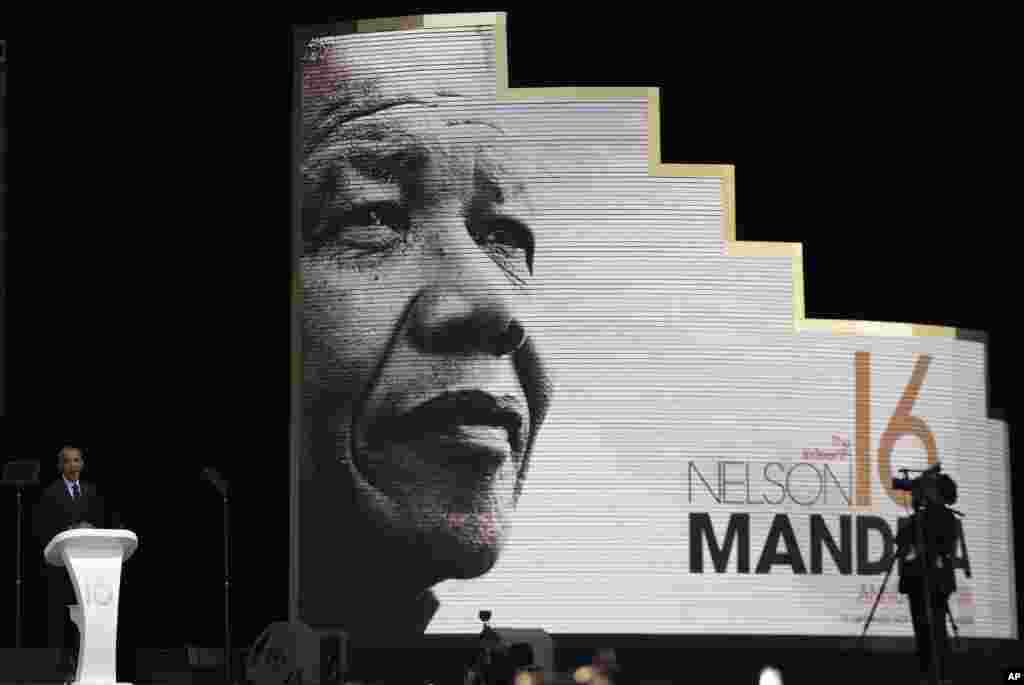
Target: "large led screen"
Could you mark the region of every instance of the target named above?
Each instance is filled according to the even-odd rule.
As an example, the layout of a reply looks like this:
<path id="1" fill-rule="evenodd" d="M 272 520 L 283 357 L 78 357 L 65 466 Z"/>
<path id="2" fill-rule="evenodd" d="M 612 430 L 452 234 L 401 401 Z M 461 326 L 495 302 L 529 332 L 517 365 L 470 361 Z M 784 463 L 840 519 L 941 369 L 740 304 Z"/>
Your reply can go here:
<path id="1" fill-rule="evenodd" d="M 312 43 L 303 62 L 295 307 L 296 341 L 293 483 L 292 603 L 294 616 L 311 625 L 366 633 L 467 633 L 479 630 L 478 610 L 489 609 L 502 627 L 539 627 L 554 633 L 716 633 L 858 635 L 884 577 L 899 519 L 909 514 L 909 498 L 891 486 L 900 469 L 924 469 L 937 463 L 957 482 L 962 529 L 951 610 L 964 636 L 1015 638 L 1007 427 L 987 415 L 983 344 L 946 328 L 805 320 L 800 246 L 735 242 L 732 171 L 729 167 L 660 164 L 658 90 L 509 89 L 504 17 L 488 16 L 425 18 L 362 27 Z M 872 634 L 912 636 L 908 606 L 893 577 L 879 603 Z M 791 205 L 799 207 L 801 178 L 793 177 Z"/>

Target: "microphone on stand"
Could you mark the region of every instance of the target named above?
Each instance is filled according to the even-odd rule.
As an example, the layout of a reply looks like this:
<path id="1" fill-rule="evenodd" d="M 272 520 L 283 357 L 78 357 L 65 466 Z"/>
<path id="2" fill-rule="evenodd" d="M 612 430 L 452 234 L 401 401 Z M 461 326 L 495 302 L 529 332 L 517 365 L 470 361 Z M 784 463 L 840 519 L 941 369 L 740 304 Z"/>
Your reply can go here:
<path id="1" fill-rule="evenodd" d="M 221 476 L 217 470 L 211 467 L 207 467 L 202 470 L 201 475 L 202 479 L 208 482 L 215 487 L 222 497 L 227 497 L 229 489 L 229 485 Z"/>
<path id="2" fill-rule="evenodd" d="M 233 670 L 233 652 L 231 646 L 230 597 L 230 544 L 229 503 L 228 497 L 229 485 L 216 469 L 211 467 L 204 467 L 201 472 L 201 478 L 211 484 L 216 489 L 223 499 L 223 522 L 224 528 L 223 541 L 224 563 L 224 625 L 225 641 L 224 655 L 226 682 L 230 685 L 236 685 Z"/>

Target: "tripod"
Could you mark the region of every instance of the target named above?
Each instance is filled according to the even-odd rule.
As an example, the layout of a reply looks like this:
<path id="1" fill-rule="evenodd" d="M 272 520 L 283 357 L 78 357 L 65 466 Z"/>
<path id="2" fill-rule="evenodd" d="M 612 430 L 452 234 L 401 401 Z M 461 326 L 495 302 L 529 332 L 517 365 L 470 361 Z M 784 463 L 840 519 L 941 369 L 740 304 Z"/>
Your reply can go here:
<path id="1" fill-rule="evenodd" d="M 928 680 L 933 685 L 940 685 L 939 675 L 938 650 L 935 638 L 934 619 L 931 589 L 931 582 L 932 569 L 926 554 L 928 550 L 924 535 L 922 517 L 924 506 L 915 502 L 915 512 L 913 516 L 915 537 L 913 548 L 917 557 L 922 561 L 924 570 L 922 574 L 925 620 L 927 631 L 927 648 L 930 654 Z M 907 554 L 909 549 L 903 551 L 897 550 L 890 560 L 882 586 L 876 598 L 863 630 L 861 638 L 862 646 L 868 629 L 872 621 L 880 599 L 884 592 L 896 561 Z M 953 623 L 955 633 L 960 636 L 954 621 Z M 948 609 L 948 597 L 947 600 L 947 613 L 952 617 Z"/>

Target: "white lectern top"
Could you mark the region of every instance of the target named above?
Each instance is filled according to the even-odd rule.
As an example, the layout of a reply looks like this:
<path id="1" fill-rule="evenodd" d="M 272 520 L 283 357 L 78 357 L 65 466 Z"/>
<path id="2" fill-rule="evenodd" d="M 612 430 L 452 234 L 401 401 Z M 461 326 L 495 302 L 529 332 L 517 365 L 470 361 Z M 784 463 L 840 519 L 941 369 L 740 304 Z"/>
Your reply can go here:
<path id="1" fill-rule="evenodd" d="M 129 530 L 113 529 L 78 528 L 65 531 L 55 536 L 46 547 L 44 551 L 44 557 L 49 564 L 56 566 L 64 566 L 65 564 L 61 550 L 68 542 L 74 542 L 75 548 L 79 550 L 113 551 L 112 547 L 120 546 L 122 553 L 122 561 L 129 559 L 137 548 L 138 542 L 137 536 Z"/>

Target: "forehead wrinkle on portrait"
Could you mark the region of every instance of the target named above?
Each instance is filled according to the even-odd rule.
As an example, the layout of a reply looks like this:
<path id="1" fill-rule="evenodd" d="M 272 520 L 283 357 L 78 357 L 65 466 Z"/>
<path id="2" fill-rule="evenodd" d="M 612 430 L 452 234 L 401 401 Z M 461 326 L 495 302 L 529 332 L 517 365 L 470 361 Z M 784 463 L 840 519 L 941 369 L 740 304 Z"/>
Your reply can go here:
<path id="1" fill-rule="evenodd" d="M 372 114 L 401 104 L 418 104 L 429 107 L 438 107 L 442 102 L 463 97 L 459 93 L 446 89 L 430 89 L 418 88 L 411 84 L 396 84 L 383 74 L 371 74 L 354 77 L 337 78 L 331 69 L 320 75 L 311 75 L 317 86 L 321 80 L 328 80 L 331 91 L 324 95 L 319 94 L 319 89 L 305 90 L 303 96 L 303 111 L 304 139 L 307 143 L 352 119 Z"/>
<path id="2" fill-rule="evenodd" d="M 488 128 L 489 138 L 493 140 L 495 132 L 503 138 L 507 133 L 497 124 L 482 118 L 445 118 L 444 123 L 448 128 L 477 129 L 469 140 L 443 144 L 439 134 L 436 140 L 429 141 L 420 134 L 389 122 L 371 120 L 384 113 L 392 114 L 394 109 L 406 105 L 415 105 L 435 110 L 451 102 L 461 106 L 462 94 L 444 89 L 436 89 L 423 98 L 410 92 L 386 95 L 382 86 L 384 79 L 378 76 L 355 79 L 345 79 L 335 83 L 335 91 L 328 96 L 314 99 L 307 111 L 305 136 L 307 183 L 315 176 L 316 158 L 323 158 L 324 154 L 315 154 L 318 148 L 330 158 L 344 152 L 344 148 L 335 149 L 335 143 L 358 140 L 386 142 L 395 141 L 434 153 L 447 162 L 434 171 L 449 178 L 462 175 L 470 168 L 474 173 L 474 180 L 493 193 L 500 203 L 503 191 L 522 195 L 526 185 L 521 180 L 502 190 L 502 181 L 512 180 L 513 176 L 496 158 L 493 141 L 481 136 L 479 132 Z M 368 157 L 364 161 L 369 165 L 386 163 L 384 158 L 374 160 Z"/>
<path id="3" fill-rule="evenodd" d="M 386 169 L 408 187 L 418 187 L 423 194 L 417 198 L 428 204 L 440 194 L 451 191 L 468 192 L 476 185 L 479 192 L 483 179 L 485 188 L 494 191 L 509 174 L 504 166 L 496 161 L 492 143 L 478 134 L 452 136 L 454 126 L 463 126 L 463 130 L 473 130 L 471 124 L 487 127 L 492 137 L 494 130 L 504 133 L 495 125 L 473 121 L 445 121 L 445 128 L 437 127 L 441 122 L 411 118 L 375 120 L 373 114 L 336 130 L 321 148 L 311 155 L 303 170 L 307 191 L 326 192 L 325 199 L 343 189 L 339 183 L 346 178 L 345 169 L 353 169 L 367 176 L 367 172 Z M 501 201 L 499 192 L 491 192 Z"/>
<path id="4" fill-rule="evenodd" d="M 334 91 L 326 96 L 304 98 L 303 141 L 307 155 L 335 130 L 351 120 L 371 115 L 401 105 L 416 104 L 428 107 L 436 107 L 438 103 L 431 100 L 431 95 L 424 97 L 410 92 L 387 95 L 382 87 L 383 79 L 379 77 L 366 77 L 355 79 L 342 79 L 334 83 Z"/>

